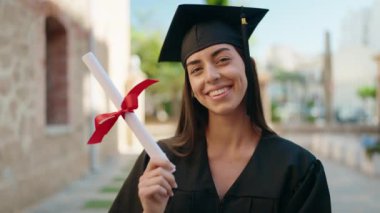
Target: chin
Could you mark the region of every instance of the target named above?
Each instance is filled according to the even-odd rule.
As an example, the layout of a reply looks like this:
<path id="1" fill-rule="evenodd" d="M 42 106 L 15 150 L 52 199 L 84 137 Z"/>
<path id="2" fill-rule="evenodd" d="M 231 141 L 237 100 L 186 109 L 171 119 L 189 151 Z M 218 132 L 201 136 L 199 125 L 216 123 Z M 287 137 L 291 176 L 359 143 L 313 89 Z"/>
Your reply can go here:
<path id="1" fill-rule="evenodd" d="M 237 107 L 219 107 L 215 108 L 209 108 L 209 112 L 212 114 L 217 115 L 236 115 L 237 111 L 238 113 L 239 108 Z"/>

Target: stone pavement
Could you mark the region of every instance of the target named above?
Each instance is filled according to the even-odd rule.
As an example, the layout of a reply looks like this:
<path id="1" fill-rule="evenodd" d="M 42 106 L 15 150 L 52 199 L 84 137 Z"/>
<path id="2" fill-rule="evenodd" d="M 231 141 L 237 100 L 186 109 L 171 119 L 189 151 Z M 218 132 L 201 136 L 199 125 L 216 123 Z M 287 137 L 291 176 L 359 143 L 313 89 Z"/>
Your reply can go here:
<path id="1" fill-rule="evenodd" d="M 114 199 L 121 185 L 127 176 L 129 171 L 136 159 L 137 155 L 123 155 L 111 160 L 100 167 L 96 172 L 89 174 L 81 179 L 74 182 L 60 192 L 46 199 L 35 205 L 29 207 L 23 210 L 22 213 L 100 213 L 107 212 L 109 207 Z"/>
<path id="2" fill-rule="evenodd" d="M 330 191 L 332 202 L 332 206 L 333 212 L 352 213 L 373 213 L 380 212 L 380 177 L 372 177 L 365 175 L 357 170 L 346 166 L 331 160 L 322 159 L 323 166 L 324 165 Z"/>
<path id="3" fill-rule="evenodd" d="M 38 203 L 23 210 L 22 213 L 96 213 L 107 212 L 109 207 L 116 196 L 118 190 L 127 176 L 129 171 L 133 165 L 138 154 L 134 155 L 121 155 L 112 160 L 99 168 L 99 170 L 75 182 L 74 182 L 60 192 Z M 147 129 L 153 136 L 157 140 L 173 135 L 174 129 L 174 125 L 170 123 L 166 124 L 158 123 L 151 123 L 146 125 Z"/>

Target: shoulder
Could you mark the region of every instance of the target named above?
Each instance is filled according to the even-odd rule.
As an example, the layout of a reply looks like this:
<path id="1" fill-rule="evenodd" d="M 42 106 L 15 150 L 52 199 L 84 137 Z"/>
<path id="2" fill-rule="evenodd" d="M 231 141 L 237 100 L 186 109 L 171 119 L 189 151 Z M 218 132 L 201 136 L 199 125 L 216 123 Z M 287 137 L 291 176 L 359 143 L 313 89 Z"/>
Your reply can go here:
<path id="1" fill-rule="evenodd" d="M 291 159 L 295 158 L 301 160 L 314 160 L 315 156 L 309 151 L 303 147 L 299 145 L 294 142 L 277 135 L 267 135 L 269 136 L 264 136 L 261 142 L 262 142 L 264 146 L 270 150 L 274 154 L 278 154 L 283 158 L 291 160 Z"/>
<path id="2" fill-rule="evenodd" d="M 269 135 L 262 138 L 256 154 L 257 154 L 256 159 L 259 159 L 261 167 L 260 166 L 260 171 L 272 184 L 273 190 L 279 194 L 283 194 L 285 197 L 289 197 L 293 192 L 303 181 L 309 179 L 306 177 L 313 177 L 317 174 L 323 174 L 323 167 L 320 161 L 310 152 L 294 142 L 281 137 L 277 135 Z"/>
<path id="3" fill-rule="evenodd" d="M 312 153 L 306 149 L 295 143 L 294 142 L 276 135 L 267 135 L 269 136 L 264 136 L 261 142 L 260 141 L 263 155 L 271 156 L 269 161 L 272 161 L 272 163 L 287 169 L 291 169 L 302 170 L 299 172 L 304 173 L 310 165 L 317 161 L 316 157 Z"/>

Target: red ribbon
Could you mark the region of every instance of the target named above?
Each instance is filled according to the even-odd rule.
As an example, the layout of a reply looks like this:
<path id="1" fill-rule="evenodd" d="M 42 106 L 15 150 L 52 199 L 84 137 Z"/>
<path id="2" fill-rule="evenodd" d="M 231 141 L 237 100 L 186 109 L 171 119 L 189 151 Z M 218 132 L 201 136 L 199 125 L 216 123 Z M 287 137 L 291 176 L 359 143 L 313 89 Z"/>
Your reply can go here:
<path id="1" fill-rule="evenodd" d="M 125 97 L 121 104 L 121 109 L 116 112 L 108 113 L 97 115 L 95 118 L 95 131 L 92 135 L 87 144 L 93 144 L 100 143 L 105 135 L 106 135 L 120 116 L 124 118 L 124 114 L 129 112 L 133 112 L 133 110 L 138 108 L 138 97 L 141 92 L 148 87 L 153 84 L 157 82 L 157 80 L 146 79 L 134 87 Z"/>

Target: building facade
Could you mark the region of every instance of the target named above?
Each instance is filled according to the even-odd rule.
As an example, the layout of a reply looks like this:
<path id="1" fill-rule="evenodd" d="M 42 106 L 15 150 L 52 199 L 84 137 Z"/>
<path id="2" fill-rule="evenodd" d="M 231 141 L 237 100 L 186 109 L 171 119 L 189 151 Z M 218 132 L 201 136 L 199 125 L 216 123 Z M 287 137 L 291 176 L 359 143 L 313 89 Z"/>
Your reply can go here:
<path id="1" fill-rule="evenodd" d="M 376 105 L 374 100 L 362 100 L 358 94 L 358 90 L 363 87 L 370 86 L 376 87 L 376 64 L 373 59 L 380 51 L 380 0 L 374 0 L 371 7 L 360 9 L 348 13 L 342 23 L 341 37 L 338 50 L 333 55 L 334 90 L 335 94 L 334 107 L 338 118 L 349 121 L 359 122 L 363 122 L 371 124 L 376 124 Z"/>
<path id="2" fill-rule="evenodd" d="M 129 133 L 125 131 L 125 124 L 119 124 L 106 136 L 101 146 L 90 146 L 86 144 L 93 130 L 92 124 L 94 115 L 115 109 L 82 62 L 80 57 L 89 51 L 93 51 L 98 56 L 116 85 L 124 94 L 126 87 L 127 73 L 129 61 L 129 1 L 113 1 L 89 0 L 80 1 L 58 0 L 5 0 L 0 2 L 0 170 L 0 208 L 2 212 L 16 212 L 58 191 L 71 182 L 81 177 L 104 162 L 119 153 Z"/>

